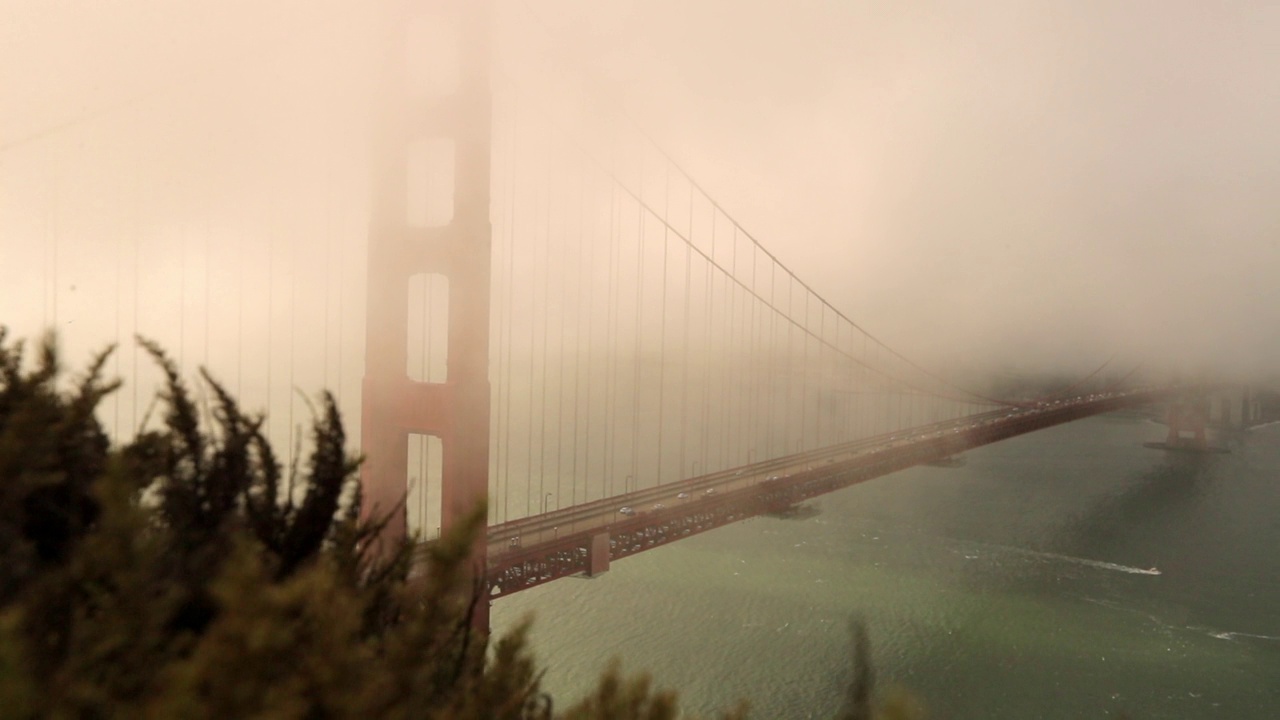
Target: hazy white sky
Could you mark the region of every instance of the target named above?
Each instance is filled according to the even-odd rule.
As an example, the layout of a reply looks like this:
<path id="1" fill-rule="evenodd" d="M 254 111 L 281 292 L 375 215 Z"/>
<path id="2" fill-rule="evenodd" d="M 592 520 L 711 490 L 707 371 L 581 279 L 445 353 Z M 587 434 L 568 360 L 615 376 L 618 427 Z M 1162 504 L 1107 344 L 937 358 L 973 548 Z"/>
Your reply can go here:
<path id="1" fill-rule="evenodd" d="M 538 11 L 557 32 L 594 38 L 581 51 L 611 75 L 637 112 L 740 219 L 838 305 L 900 347 L 929 355 L 955 348 L 1040 361 L 1073 360 L 1129 349 L 1190 366 L 1204 362 L 1272 368 L 1280 350 L 1280 137 L 1280 5 L 1264 2 L 1208 3 L 1180 0 L 1052 3 L 987 0 L 980 2 L 748 2 L 720 0 L 632 2 L 601 13 L 594 2 L 566 2 Z"/>
<path id="2" fill-rule="evenodd" d="M 1207 3 L 1188 0 L 1046 2 L 853 2 L 842 0 L 499 0 L 502 33 L 496 39 L 584 63 L 598 84 L 617 97 L 758 238 L 846 313 L 909 354 L 931 359 L 954 354 L 1031 368 L 1051 363 L 1088 367 L 1117 350 L 1189 366 L 1212 364 L 1270 371 L 1280 354 L 1280 138 L 1280 5 L 1266 2 Z M 266 67 L 305 93 L 349 86 L 361 77 L 371 20 L 366 4 L 331 2 L 47 2 L 6 0 L 0 14 L 0 163 L 35 162 L 41 131 L 167 86 L 250 87 Z M 323 47 L 302 66 L 257 61 L 270 47 Z"/>

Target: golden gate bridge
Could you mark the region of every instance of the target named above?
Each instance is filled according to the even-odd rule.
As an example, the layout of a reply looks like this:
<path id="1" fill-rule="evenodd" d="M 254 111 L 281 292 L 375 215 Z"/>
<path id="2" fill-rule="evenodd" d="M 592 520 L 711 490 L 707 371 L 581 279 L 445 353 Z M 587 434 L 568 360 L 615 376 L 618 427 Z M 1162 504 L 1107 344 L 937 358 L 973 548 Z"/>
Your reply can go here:
<path id="1" fill-rule="evenodd" d="M 206 366 L 249 406 L 265 409 L 269 435 L 291 462 L 309 406 L 299 389 L 332 388 L 366 457 L 362 481 L 367 504 L 394 513 L 389 532 L 431 540 L 487 499 L 486 580 L 495 597 L 570 574 L 602 572 L 616 559 L 917 464 L 1059 423 L 1171 397 L 1177 389 L 1093 381 L 1042 399 L 997 398 L 911 360 L 880 341 L 805 283 L 631 120 L 561 68 L 538 77 L 535 60 L 492 43 L 494 17 L 477 4 L 388 3 L 381 14 L 356 14 L 314 32 L 294 27 L 289 42 L 237 60 L 238 71 L 196 75 L 9 138 L 0 147 L 0 261 L 11 283 L 0 297 L 0 315 L 17 335 L 55 328 L 69 358 L 118 343 L 111 370 L 127 384 L 103 405 L 103 421 L 118 440 L 143 428 L 159 375 L 130 340 L 137 333 L 168 346 L 186 372 Z"/>

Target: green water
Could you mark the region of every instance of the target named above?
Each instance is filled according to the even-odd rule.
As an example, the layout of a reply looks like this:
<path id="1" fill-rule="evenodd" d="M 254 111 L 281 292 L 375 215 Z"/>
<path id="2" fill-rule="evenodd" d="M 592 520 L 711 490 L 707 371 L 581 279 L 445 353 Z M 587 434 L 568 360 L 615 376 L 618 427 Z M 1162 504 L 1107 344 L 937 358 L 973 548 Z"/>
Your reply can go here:
<path id="1" fill-rule="evenodd" d="M 601 578 L 560 580 L 495 603 L 492 622 L 499 633 L 530 612 L 535 616 L 534 647 L 549 668 L 546 683 L 559 698 L 580 696 L 612 656 L 629 669 L 647 669 L 661 685 L 679 689 L 685 708 L 705 714 L 745 697 L 758 718 L 827 718 L 837 709 L 849 666 L 848 622 L 857 613 L 868 620 L 881 683 L 904 685 L 925 702 L 930 718 L 1278 718 L 1280 706 L 1280 427 L 1268 427 L 1230 440 L 1232 454 L 1211 456 L 1173 455 L 1140 447 L 1142 441 L 1160 438 L 1161 427 L 1131 419 L 1097 417 L 968 452 L 964 468 L 913 468 L 821 499 L 817 516 L 801 520 L 755 519 L 621 561 Z M 1159 576 L 1134 571 L 1158 566 Z"/>

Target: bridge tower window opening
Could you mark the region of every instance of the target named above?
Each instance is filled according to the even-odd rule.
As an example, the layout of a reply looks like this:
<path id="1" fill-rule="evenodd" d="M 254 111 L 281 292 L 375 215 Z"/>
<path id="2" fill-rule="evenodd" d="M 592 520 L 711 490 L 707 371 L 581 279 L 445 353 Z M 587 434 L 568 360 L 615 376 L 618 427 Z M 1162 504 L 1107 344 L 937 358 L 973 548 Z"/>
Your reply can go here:
<path id="1" fill-rule="evenodd" d="M 442 517 L 443 444 L 439 436 L 413 433 L 409 433 L 407 448 L 407 465 L 409 472 L 407 480 L 406 515 L 408 533 L 422 540 L 436 539 L 441 535 Z"/>

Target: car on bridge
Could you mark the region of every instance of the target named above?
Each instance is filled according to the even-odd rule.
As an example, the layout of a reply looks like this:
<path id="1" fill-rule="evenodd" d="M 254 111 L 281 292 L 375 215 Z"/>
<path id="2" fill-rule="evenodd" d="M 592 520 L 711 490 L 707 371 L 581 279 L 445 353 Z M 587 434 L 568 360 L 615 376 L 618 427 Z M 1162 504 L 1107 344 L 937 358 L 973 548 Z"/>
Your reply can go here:
<path id="1" fill-rule="evenodd" d="M 619 508 L 618 512 L 624 515 L 629 516 L 633 516 L 637 514 L 635 509 L 629 506 L 624 506 Z"/>

